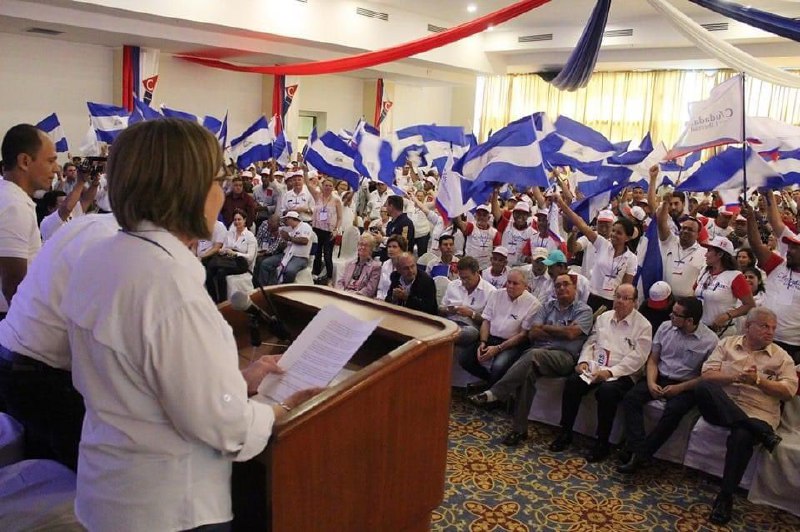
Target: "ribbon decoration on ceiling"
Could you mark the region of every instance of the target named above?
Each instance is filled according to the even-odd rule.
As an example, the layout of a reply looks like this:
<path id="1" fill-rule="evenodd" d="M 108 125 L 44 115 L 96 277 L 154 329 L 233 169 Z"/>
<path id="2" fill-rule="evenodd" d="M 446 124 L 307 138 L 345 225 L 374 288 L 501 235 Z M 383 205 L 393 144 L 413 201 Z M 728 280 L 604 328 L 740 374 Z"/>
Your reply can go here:
<path id="1" fill-rule="evenodd" d="M 729 0 L 722 1 L 718 0 L 688 0 L 693 3 L 727 17 L 757 28 L 786 38 L 800 43 L 800 22 L 792 18 L 782 16 L 734 3 Z"/>
<path id="2" fill-rule="evenodd" d="M 770 66 L 713 35 L 665 0 L 647 0 L 651 6 L 663 15 L 685 36 L 695 45 L 699 48 L 733 69 L 747 74 L 759 79 L 778 85 L 796 88 L 800 88 L 800 77 L 777 68 Z"/>
<path id="3" fill-rule="evenodd" d="M 346 57 L 328 60 L 271 66 L 244 66 L 218 60 L 181 55 L 175 55 L 180 59 L 205 66 L 233 71 L 277 75 L 315 75 L 336 73 L 368 68 L 420 54 L 460 40 L 485 30 L 490 26 L 498 25 L 549 2 L 551 0 L 523 0 L 476 19 L 435 34 L 387 48 Z"/>
<path id="4" fill-rule="evenodd" d="M 611 5 L 611 0 L 599 0 L 593 10 L 589 20 L 575 48 L 572 52 L 563 68 L 550 83 L 560 90 L 575 91 L 588 85 L 598 58 Z"/>

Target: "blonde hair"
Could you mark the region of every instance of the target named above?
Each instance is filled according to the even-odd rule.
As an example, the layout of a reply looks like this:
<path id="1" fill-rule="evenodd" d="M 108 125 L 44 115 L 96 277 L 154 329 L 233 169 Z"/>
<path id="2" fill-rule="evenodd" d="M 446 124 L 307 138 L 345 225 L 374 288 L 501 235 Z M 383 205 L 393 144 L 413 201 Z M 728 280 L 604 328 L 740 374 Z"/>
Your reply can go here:
<path id="1" fill-rule="evenodd" d="M 206 198 L 216 176 L 223 164 L 222 153 L 217 140 L 211 133 L 200 125 L 187 120 L 173 119 L 161 119 L 138 123 L 125 129 L 113 143 L 107 166 L 109 199 L 116 219 L 124 230 L 135 230 L 141 221 L 147 220 L 173 233 L 192 238 L 208 238 L 210 233 L 204 214 Z"/>

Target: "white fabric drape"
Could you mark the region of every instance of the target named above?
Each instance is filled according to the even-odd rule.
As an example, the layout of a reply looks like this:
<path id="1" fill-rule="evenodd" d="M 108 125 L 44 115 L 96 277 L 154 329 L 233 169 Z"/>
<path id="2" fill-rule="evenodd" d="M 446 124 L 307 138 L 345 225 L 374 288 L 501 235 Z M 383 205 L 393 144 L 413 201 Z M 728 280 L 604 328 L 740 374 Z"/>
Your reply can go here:
<path id="1" fill-rule="evenodd" d="M 673 6 L 665 0 L 648 0 L 649 4 L 668 20 L 695 45 L 730 67 L 762 80 L 789 87 L 800 88 L 800 77 L 768 65 L 728 43 L 716 37 Z"/>

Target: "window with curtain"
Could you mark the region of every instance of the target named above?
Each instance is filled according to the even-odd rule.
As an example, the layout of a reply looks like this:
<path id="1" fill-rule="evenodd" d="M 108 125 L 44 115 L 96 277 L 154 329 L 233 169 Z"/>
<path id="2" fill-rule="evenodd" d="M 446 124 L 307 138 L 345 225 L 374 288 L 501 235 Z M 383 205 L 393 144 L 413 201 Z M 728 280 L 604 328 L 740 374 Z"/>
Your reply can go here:
<path id="1" fill-rule="evenodd" d="M 484 141 L 489 131 L 496 131 L 516 118 L 544 110 L 553 121 L 560 115 L 565 115 L 603 133 L 613 142 L 632 140 L 636 143 L 650 131 L 654 142 L 662 141 L 669 147 L 678 139 L 688 118 L 688 103 L 707 98 L 712 88 L 736 74 L 730 70 L 669 70 L 661 71 L 596 72 L 588 86 L 575 92 L 561 92 L 536 74 L 526 74 L 482 77 L 478 83 L 476 110 L 480 109 L 479 138 Z M 746 111 L 749 116 L 766 116 L 792 124 L 800 124 L 800 91 L 774 85 L 748 76 L 745 89 Z"/>

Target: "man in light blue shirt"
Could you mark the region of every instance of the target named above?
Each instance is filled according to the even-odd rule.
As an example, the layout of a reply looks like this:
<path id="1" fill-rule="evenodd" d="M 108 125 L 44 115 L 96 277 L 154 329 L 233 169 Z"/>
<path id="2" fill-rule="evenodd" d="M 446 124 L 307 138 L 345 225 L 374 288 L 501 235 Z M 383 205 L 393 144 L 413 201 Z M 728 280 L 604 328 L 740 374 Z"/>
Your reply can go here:
<path id="1" fill-rule="evenodd" d="M 682 419 L 696 404 L 694 387 L 699 383 L 702 365 L 717 345 L 718 338 L 701 320 L 703 312 L 702 302 L 695 297 L 680 298 L 674 305 L 669 321 L 662 324 L 654 336 L 650 355 L 646 367 L 646 379 L 641 380 L 628 392 L 623 400 L 627 446 L 630 456 L 618 469 L 623 473 L 633 473 L 658 450 L 674 431 Z M 663 413 L 655 428 L 645 437 L 643 408 L 646 403 L 659 399 L 666 401 Z"/>

